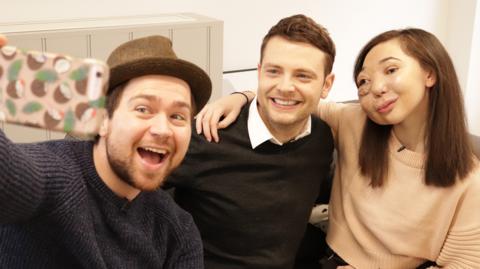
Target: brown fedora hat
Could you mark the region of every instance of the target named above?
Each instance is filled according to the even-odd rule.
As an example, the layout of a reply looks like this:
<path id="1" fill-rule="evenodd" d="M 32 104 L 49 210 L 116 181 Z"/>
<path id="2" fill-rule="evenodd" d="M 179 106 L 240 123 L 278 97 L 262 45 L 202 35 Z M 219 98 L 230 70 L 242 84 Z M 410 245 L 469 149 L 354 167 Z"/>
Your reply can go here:
<path id="1" fill-rule="evenodd" d="M 194 64 L 178 58 L 172 48 L 172 43 L 168 38 L 161 36 L 150 36 L 132 40 L 125 43 L 116 48 L 110 55 L 107 61 L 110 68 L 109 92 L 114 89 L 119 85 L 129 80 L 140 76 L 156 74 L 162 75 L 166 75 L 179 78 L 187 82 L 190 87 L 197 110 L 200 111 L 210 98 L 212 87 L 211 81 L 206 72 Z"/>

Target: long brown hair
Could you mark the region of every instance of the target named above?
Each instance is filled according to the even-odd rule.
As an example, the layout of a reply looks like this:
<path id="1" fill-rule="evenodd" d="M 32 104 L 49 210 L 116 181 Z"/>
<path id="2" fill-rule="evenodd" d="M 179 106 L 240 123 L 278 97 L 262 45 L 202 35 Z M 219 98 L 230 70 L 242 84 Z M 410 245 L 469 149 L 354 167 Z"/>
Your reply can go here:
<path id="1" fill-rule="evenodd" d="M 434 72 L 437 81 L 429 93 L 429 107 L 425 139 L 426 157 L 424 165 L 425 171 L 425 184 L 442 187 L 447 187 L 455 184 L 457 178 L 464 179 L 473 168 L 472 149 L 468 135 L 462 94 L 458 79 L 451 58 L 439 40 L 432 34 L 424 30 L 413 28 L 387 31 L 371 39 L 362 49 L 356 59 L 354 69 L 354 80 L 357 81 L 357 77 L 362 69 L 365 58 L 371 49 L 381 43 L 398 38 L 405 53 L 417 60 L 423 69 Z M 389 156 L 388 151 L 388 142 L 392 125 L 379 125 L 367 118 L 362 137 L 359 155 L 359 163 L 362 174 L 371 178 L 371 186 L 376 187 L 382 186 L 388 173 Z"/>
<path id="2" fill-rule="evenodd" d="M 275 36 L 279 36 L 290 41 L 301 42 L 310 44 L 316 47 L 325 53 L 326 57 L 325 63 L 325 75 L 329 74 L 332 70 L 336 52 L 334 43 L 326 29 L 322 26 L 318 24 L 312 19 L 302 14 L 299 14 L 281 19 L 277 24 L 272 27 L 263 39 L 261 47 L 261 53 L 260 62 L 262 61 L 265 48 L 270 39 Z"/>

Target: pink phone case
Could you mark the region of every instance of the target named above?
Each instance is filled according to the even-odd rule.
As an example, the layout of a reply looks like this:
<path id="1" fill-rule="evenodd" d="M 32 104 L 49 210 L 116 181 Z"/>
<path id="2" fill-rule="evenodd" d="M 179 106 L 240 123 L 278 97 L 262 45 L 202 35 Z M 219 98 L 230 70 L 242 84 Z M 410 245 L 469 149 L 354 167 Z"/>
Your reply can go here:
<path id="1" fill-rule="evenodd" d="M 99 60 L 75 58 L 64 55 L 31 51 L 24 51 L 11 46 L 5 46 L 0 49 L 0 120 L 8 122 L 76 134 L 83 136 L 92 136 L 98 133 L 98 129 L 102 121 L 109 71 L 107 65 Z"/>

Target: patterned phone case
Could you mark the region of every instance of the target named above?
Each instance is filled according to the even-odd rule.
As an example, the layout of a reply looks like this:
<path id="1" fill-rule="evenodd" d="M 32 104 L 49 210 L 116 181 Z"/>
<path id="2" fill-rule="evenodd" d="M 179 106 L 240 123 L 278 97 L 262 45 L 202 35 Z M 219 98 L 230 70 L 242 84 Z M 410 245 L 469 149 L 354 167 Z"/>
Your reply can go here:
<path id="1" fill-rule="evenodd" d="M 109 71 L 106 63 L 93 59 L 74 58 L 64 55 L 21 50 L 11 46 L 5 46 L 0 49 L 0 121 L 42 128 L 76 134 L 83 136 L 92 136 L 98 133 L 98 129 L 102 121 Z"/>

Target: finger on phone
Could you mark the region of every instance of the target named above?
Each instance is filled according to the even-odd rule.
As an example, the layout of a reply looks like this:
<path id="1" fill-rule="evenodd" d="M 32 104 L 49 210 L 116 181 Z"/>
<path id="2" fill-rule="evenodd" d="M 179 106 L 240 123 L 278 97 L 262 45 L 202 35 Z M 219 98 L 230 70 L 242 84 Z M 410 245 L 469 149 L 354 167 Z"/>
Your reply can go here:
<path id="1" fill-rule="evenodd" d="M 0 47 L 6 44 L 7 44 L 7 39 L 4 35 L 0 34 Z"/>

